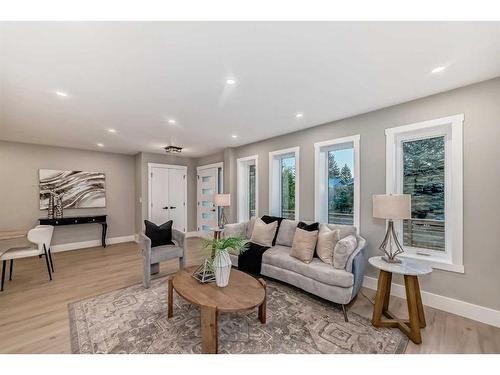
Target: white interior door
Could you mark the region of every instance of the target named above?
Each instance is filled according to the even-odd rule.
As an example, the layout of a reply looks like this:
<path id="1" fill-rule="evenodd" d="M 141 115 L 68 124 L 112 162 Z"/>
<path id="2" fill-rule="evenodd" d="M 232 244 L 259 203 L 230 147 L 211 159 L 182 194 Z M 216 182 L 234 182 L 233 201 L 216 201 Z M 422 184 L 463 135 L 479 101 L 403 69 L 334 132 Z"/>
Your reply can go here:
<path id="1" fill-rule="evenodd" d="M 186 168 L 181 167 L 156 165 L 158 166 L 150 166 L 149 185 L 149 220 L 158 225 L 162 224 L 172 219 L 174 228 L 184 232 L 186 231 Z"/>
<path id="2" fill-rule="evenodd" d="M 169 170 L 165 168 L 151 167 L 150 172 L 150 209 L 149 220 L 158 225 L 162 224 L 169 220 L 168 199 L 168 188 Z"/>
<path id="3" fill-rule="evenodd" d="M 217 227 L 218 223 L 217 216 L 217 210 L 213 203 L 214 194 L 217 194 L 218 178 L 218 169 L 214 167 L 215 168 L 210 168 L 199 170 L 197 187 L 198 193 L 198 231 L 208 231 L 210 228 Z"/>
<path id="4" fill-rule="evenodd" d="M 173 221 L 173 227 L 183 232 L 186 232 L 185 223 L 185 184 L 184 186 L 185 178 L 185 171 L 180 169 L 169 169 L 168 194 L 169 210 L 168 208 L 169 215 L 169 219 Z"/>

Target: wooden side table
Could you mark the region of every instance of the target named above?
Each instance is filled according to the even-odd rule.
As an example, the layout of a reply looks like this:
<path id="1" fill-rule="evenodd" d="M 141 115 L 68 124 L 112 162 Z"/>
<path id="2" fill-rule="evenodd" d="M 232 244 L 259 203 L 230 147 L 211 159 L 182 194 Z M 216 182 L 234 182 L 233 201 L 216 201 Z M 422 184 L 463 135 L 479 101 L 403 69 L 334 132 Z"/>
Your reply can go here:
<path id="1" fill-rule="evenodd" d="M 369 258 L 369 263 L 380 271 L 376 296 L 372 319 L 373 326 L 378 327 L 397 327 L 415 343 L 419 344 L 422 342 L 420 329 L 426 326 L 424 311 L 421 298 L 418 276 L 428 274 L 432 272 L 432 268 L 423 264 L 405 259 L 400 263 L 387 263 L 379 256 Z M 409 319 L 405 320 L 397 318 L 388 310 L 390 297 L 390 292 L 393 273 L 400 274 L 404 276 Z M 382 320 L 382 315 L 389 319 Z"/>

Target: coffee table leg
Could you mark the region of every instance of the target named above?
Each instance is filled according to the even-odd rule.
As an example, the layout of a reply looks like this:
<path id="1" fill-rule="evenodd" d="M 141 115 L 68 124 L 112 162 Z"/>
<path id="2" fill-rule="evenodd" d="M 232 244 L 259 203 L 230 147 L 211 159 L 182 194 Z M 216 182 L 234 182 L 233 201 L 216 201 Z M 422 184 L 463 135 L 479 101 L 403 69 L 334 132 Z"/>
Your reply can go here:
<path id="1" fill-rule="evenodd" d="M 258 313 L 259 319 L 262 324 L 266 324 L 266 320 L 267 302 L 267 289 L 266 287 L 267 285 L 264 279 L 260 278 L 257 280 L 260 282 L 264 289 L 265 293 L 264 299 L 262 303 L 259 307 L 258 309 Z"/>
<path id="2" fill-rule="evenodd" d="M 216 307 L 208 306 L 201 306 L 201 324 L 202 346 L 202 354 L 217 354 L 218 348 L 218 312 Z"/>
<path id="3" fill-rule="evenodd" d="M 171 318 L 173 315 L 173 277 L 169 277 L 168 282 L 168 318 Z"/>

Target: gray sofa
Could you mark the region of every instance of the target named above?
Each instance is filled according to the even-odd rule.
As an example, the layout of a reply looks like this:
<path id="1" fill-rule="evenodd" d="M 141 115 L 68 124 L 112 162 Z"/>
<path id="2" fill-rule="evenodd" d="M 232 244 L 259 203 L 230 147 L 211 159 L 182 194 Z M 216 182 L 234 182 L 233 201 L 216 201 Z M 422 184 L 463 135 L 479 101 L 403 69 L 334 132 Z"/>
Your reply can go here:
<path id="1" fill-rule="evenodd" d="M 347 321 L 346 305 L 356 296 L 362 285 L 366 264 L 367 252 L 365 239 L 356 235 L 358 242 L 357 248 L 349 258 L 345 269 L 337 269 L 330 265 L 325 263 L 318 258 L 313 258 L 312 262 L 307 264 L 289 255 L 298 221 L 283 220 L 277 235 L 276 245 L 267 250 L 263 255 L 262 260 L 261 274 L 268 277 L 282 281 L 337 304 L 341 304 L 345 319 Z M 253 221 L 235 224 L 226 224 L 225 229 L 225 236 L 240 236 L 249 239 L 253 230 Z M 342 238 L 349 234 L 355 234 L 357 230 L 353 226 L 326 224 L 333 229 L 339 229 Z M 233 266 L 238 266 L 238 256 L 230 254 Z"/>
<path id="2" fill-rule="evenodd" d="M 151 275 L 159 273 L 159 263 L 165 261 L 177 258 L 179 258 L 179 267 L 184 269 L 185 263 L 185 252 L 184 248 L 185 240 L 185 234 L 182 232 L 172 228 L 172 241 L 175 245 L 168 245 L 151 247 L 151 240 L 143 233 L 139 233 L 139 242 L 143 258 L 143 283 L 145 288 L 150 288 Z"/>

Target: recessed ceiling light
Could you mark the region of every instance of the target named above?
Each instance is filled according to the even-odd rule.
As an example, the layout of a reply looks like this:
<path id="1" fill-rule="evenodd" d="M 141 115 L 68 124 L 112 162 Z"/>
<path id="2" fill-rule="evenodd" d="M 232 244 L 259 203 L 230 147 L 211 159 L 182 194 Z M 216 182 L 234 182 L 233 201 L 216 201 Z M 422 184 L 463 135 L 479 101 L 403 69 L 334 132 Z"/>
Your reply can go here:
<path id="1" fill-rule="evenodd" d="M 301 118 L 305 115 L 302 113 L 298 113 L 294 116 L 296 116 L 296 118 Z"/>
<path id="2" fill-rule="evenodd" d="M 235 139 L 239 136 L 236 135 L 232 135 L 232 138 Z"/>
<path id="3" fill-rule="evenodd" d="M 100 147 L 104 147 L 104 144 L 100 143 L 97 143 L 97 146 Z"/>
<path id="4" fill-rule="evenodd" d="M 176 120 L 174 119 L 169 119 L 168 122 L 170 124 L 176 124 Z"/>
<path id="5" fill-rule="evenodd" d="M 117 132 L 116 129 L 110 128 L 108 130 L 109 133 L 116 133 Z"/>
<path id="6" fill-rule="evenodd" d="M 231 78 L 230 78 L 226 80 L 226 84 L 230 85 L 234 85 L 236 82 L 236 80 Z"/>
<path id="7" fill-rule="evenodd" d="M 56 91 L 55 94 L 61 97 L 66 97 L 69 95 L 65 92 L 61 91 Z"/>
<path id="8" fill-rule="evenodd" d="M 430 72 L 433 73 L 438 73 L 442 72 L 447 68 L 444 66 L 439 66 L 435 68 Z"/>

